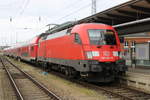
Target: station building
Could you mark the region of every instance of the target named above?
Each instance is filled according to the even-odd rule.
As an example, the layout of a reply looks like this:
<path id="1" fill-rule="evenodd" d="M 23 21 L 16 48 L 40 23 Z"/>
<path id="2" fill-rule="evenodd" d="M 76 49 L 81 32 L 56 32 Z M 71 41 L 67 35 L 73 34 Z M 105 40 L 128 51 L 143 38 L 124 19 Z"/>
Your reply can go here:
<path id="1" fill-rule="evenodd" d="M 134 34 L 126 35 L 124 36 L 124 40 L 128 45 L 128 47 L 125 54 L 126 63 L 127 65 L 131 65 L 131 60 L 132 58 L 133 60 L 131 51 L 133 42 L 135 43 L 135 61 L 136 59 L 135 63 L 136 62 L 135 64 L 141 67 L 142 66 L 146 66 L 144 67 L 150 66 L 150 32 L 144 32 L 142 33 Z M 125 45 L 125 43 L 122 44 Z"/>
<path id="2" fill-rule="evenodd" d="M 80 20 L 79 21 L 78 23 L 94 22 L 99 23 L 104 23 L 110 25 L 112 25 L 117 31 L 120 37 L 124 37 L 124 43 L 121 43 L 124 45 L 127 41 L 128 47 L 123 49 L 129 49 L 127 50 L 126 50 L 124 60 L 125 58 L 128 66 L 132 65 L 134 59 L 134 64 L 135 62 L 136 66 L 148 66 L 150 67 L 150 27 L 150 0 L 130 0 L 130 1 L 114 7 L 98 13 L 94 15 L 90 16 Z M 132 47 L 135 47 L 133 51 L 132 48 Z M 134 46 L 131 45 L 134 44 Z"/>

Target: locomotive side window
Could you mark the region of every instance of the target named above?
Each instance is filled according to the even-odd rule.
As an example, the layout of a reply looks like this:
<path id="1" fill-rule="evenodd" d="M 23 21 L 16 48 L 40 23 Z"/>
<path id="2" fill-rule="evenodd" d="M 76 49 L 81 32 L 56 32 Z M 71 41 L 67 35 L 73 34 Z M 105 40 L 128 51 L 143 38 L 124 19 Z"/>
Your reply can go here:
<path id="1" fill-rule="evenodd" d="M 34 51 L 34 46 L 32 46 L 31 49 L 31 51 Z"/>
<path id="2" fill-rule="evenodd" d="M 90 44 L 97 45 L 116 45 L 116 37 L 114 31 L 110 30 L 106 30 L 94 29 L 90 29 L 92 30 L 88 30 L 89 36 Z"/>
<path id="3" fill-rule="evenodd" d="M 74 37 L 75 36 L 74 40 L 75 39 L 74 41 L 79 44 L 81 44 L 81 40 L 79 34 L 75 33 Z"/>

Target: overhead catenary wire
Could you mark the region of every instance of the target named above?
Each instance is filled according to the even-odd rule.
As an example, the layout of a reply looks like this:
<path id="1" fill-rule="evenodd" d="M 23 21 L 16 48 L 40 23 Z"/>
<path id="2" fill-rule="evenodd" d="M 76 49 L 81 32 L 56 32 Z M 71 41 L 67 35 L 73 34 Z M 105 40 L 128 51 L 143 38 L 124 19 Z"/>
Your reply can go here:
<path id="1" fill-rule="evenodd" d="M 90 7 L 91 3 L 90 3 L 86 5 L 81 7 L 80 8 L 76 10 L 66 14 L 65 16 L 61 17 L 54 21 L 55 22 L 56 22 L 63 19 L 71 16 L 75 14 L 77 13 L 75 12 L 78 12 L 82 10 L 87 9 L 87 7 Z"/>
<path id="2" fill-rule="evenodd" d="M 20 10 L 15 14 L 15 16 L 10 16 L 9 20 L 10 20 L 10 26 L 11 28 L 10 28 L 12 31 L 11 33 L 13 32 L 14 34 L 13 36 L 12 34 L 10 35 L 10 45 L 16 42 L 18 38 L 17 33 L 13 24 L 14 20 L 16 17 L 21 16 L 23 15 L 24 12 L 24 13 L 27 7 L 29 5 L 30 0 L 23 0 L 21 6 L 18 9 Z M 12 41 L 15 40 L 15 41 Z M 15 39 L 14 39 L 15 38 Z"/>
<path id="3" fill-rule="evenodd" d="M 30 0 L 24 0 L 21 6 L 20 7 L 18 12 L 14 17 L 15 19 L 15 17 L 23 15 L 23 14 L 25 11 L 25 10 L 29 4 L 30 2 Z"/>
<path id="4" fill-rule="evenodd" d="M 10 2 L 6 4 L 0 4 L 0 7 L 9 7 L 16 4 L 18 2 L 16 1 L 12 1 L 14 2 Z"/>
<path id="5" fill-rule="evenodd" d="M 56 22 L 64 18 L 69 17 L 73 15 L 77 12 L 85 9 L 88 7 L 91 7 L 89 6 L 93 3 L 89 3 L 86 5 L 81 7 L 76 10 L 66 14 L 66 15 L 59 18 L 54 21 L 55 22 Z M 47 27 L 45 26 L 39 29 L 40 30 L 41 30 Z"/>
<path id="6" fill-rule="evenodd" d="M 72 4 L 69 4 L 63 8 L 65 9 L 74 8 L 72 7 L 76 6 L 76 4 L 82 4 L 82 2 L 81 1 L 84 1 L 84 0 L 80 0 L 80 1 L 80 3 L 79 0 L 76 0 L 77 1 L 70 3 Z M 71 5 L 71 6 L 70 7 L 70 5 Z M 80 5 L 78 5 L 78 6 L 79 6 Z"/>
<path id="7" fill-rule="evenodd" d="M 75 14 L 75 13 L 84 9 L 88 6 L 91 7 L 88 5 L 91 5 L 91 3 L 89 4 L 84 6 L 66 15 L 58 19 L 59 20 L 60 20 L 64 18 L 69 17 Z M 22 9 L 19 14 L 19 15 L 23 15 L 23 14 L 25 10 L 25 9 L 29 3 L 29 0 L 27 0 L 24 5 Z M 71 10 L 69 9 L 68 9 L 66 10 Z M 71 5 L 70 7 L 72 7 Z M 82 1 L 83 0 L 81 0 L 81 1 Z M 77 2 L 77 1 L 76 0 L 76 2 Z M 74 1 L 74 3 L 75 3 L 75 2 Z M 81 2 L 80 3 L 81 5 Z M 72 5 L 73 5 L 73 4 L 72 3 Z M 41 18 L 40 17 L 40 19 L 41 19 Z"/>
<path id="8" fill-rule="evenodd" d="M 16 17 L 20 14 L 20 13 L 26 4 L 26 1 L 28 0 L 23 0 L 19 3 L 21 4 L 17 7 L 17 10 L 16 14 L 12 15 L 8 15 L 12 17 L 10 17 L 13 21 L 15 18 Z M 9 7 L 11 8 L 9 9 L 14 9 L 14 6 L 13 8 Z M 15 3 L 14 5 L 16 5 Z M 12 4 L 12 6 L 13 6 L 13 5 Z"/>
<path id="9" fill-rule="evenodd" d="M 25 11 L 25 10 L 27 7 L 30 1 L 31 0 L 27 0 L 27 2 L 26 2 L 24 7 L 20 13 L 18 14 L 22 15 Z"/>
<path id="10" fill-rule="evenodd" d="M 71 10 L 77 8 L 74 6 L 76 6 L 80 7 L 83 3 L 84 5 L 84 2 L 80 2 L 83 1 L 85 0 L 80 0 L 80 1 L 79 3 L 79 0 L 75 0 L 77 1 L 71 2 L 71 4 L 69 4 L 63 8 L 65 8 L 65 10 L 64 10 L 60 13 L 68 12 L 69 11 L 73 11 Z M 41 30 L 45 28 L 45 26 L 39 29 L 40 30 Z M 67 15 L 69 14 L 65 15 L 65 16 L 69 16 Z M 44 19 L 46 18 L 41 18 Z M 63 15 L 62 17 L 64 17 Z M 56 20 L 55 22 L 57 22 Z M 88 5 L 89 5 L 89 4 L 88 3 Z M 70 7 L 70 5 L 71 5 L 71 6 Z M 86 4 L 86 6 L 87 6 L 87 5 Z M 82 5 L 82 7 L 83 7 L 83 6 Z M 41 16 L 40 15 L 40 17 L 41 17 Z M 42 17 L 43 17 L 43 16 L 42 15 Z M 47 16 L 47 18 L 48 18 L 48 17 Z M 53 21 L 53 23 L 54 23 L 54 22 Z M 47 24 L 48 24 L 48 23 L 47 22 Z"/>

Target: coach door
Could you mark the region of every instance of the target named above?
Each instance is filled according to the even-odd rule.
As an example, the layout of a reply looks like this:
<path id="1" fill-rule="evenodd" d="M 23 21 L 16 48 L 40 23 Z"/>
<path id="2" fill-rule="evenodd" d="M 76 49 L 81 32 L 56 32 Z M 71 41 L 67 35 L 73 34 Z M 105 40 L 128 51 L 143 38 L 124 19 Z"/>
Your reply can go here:
<path id="1" fill-rule="evenodd" d="M 44 60 L 46 57 L 46 40 L 45 42 L 46 36 L 44 36 L 40 38 L 42 39 L 39 40 L 38 49 L 38 58 L 42 60 Z"/>

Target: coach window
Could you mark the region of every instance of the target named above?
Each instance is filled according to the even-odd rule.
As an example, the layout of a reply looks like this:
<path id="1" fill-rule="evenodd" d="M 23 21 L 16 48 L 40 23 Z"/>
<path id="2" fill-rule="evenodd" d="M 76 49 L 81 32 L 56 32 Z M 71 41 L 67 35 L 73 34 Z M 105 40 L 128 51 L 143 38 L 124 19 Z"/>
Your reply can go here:
<path id="1" fill-rule="evenodd" d="M 32 46 L 31 49 L 32 52 L 34 50 L 34 46 Z"/>
<path id="2" fill-rule="evenodd" d="M 77 33 L 75 33 L 75 40 L 74 41 L 79 44 L 81 44 L 81 40 L 79 34 Z"/>

